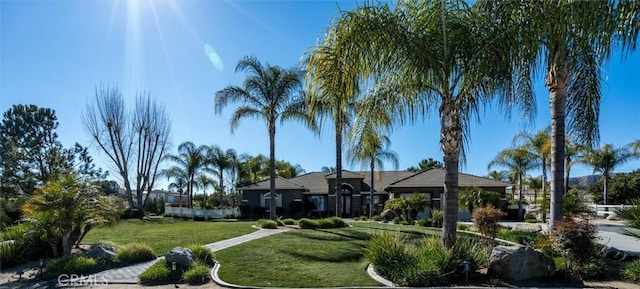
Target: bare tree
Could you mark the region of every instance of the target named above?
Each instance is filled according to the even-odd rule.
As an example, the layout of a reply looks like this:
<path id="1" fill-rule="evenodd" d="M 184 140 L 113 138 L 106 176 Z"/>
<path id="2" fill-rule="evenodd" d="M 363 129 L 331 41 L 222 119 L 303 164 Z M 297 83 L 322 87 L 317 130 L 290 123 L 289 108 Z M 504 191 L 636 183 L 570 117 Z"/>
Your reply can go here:
<path id="1" fill-rule="evenodd" d="M 171 127 L 170 119 L 163 105 L 153 100 L 149 93 L 141 93 L 137 96 L 134 109 L 128 114 L 122 93 L 117 86 L 97 87 L 94 102 L 88 104 L 85 111 L 83 120 L 86 132 L 91 136 L 93 142 L 111 160 L 111 165 L 121 177 L 126 191 L 127 200 L 131 208 L 144 209 L 143 191 L 151 192 L 158 174 L 158 167 L 169 145 L 169 139 Z M 136 197 L 134 202 L 132 189 L 135 184 Z"/>

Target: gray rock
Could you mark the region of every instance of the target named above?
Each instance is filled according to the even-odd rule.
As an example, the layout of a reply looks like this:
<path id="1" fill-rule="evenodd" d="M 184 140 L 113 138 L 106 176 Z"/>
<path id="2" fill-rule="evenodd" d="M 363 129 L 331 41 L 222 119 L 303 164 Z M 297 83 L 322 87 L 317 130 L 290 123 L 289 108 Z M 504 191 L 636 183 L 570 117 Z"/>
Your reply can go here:
<path id="1" fill-rule="evenodd" d="M 526 246 L 495 246 L 491 252 L 488 273 L 493 274 L 516 281 L 520 281 L 538 277 L 544 277 L 548 274 L 555 275 L 555 265 L 552 259 L 546 256 L 542 253 Z M 549 272 L 547 272 L 547 266 L 549 266 Z"/>
<path id="2" fill-rule="evenodd" d="M 193 265 L 194 259 L 192 251 L 188 249 L 181 247 L 177 247 L 165 253 L 165 258 L 168 264 L 172 264 L 174 262 L 183 268 L 188 269 Z"/>
<path id="3" fill-rule="evenodd" d="M 539 232 L 542 230 L 542 226 L 540 224 L 518 223 L 513 228 L 514 231 L 529 232 Z"/>
<path id="4" fill-rule="evenodd" d="M 394 219 L 397 215 L 394 211 L 390 210 L 384 210 L 380 215 L 382 218 L 388 221 L 390 221 Z"/>
<path id="5" fill-rule="evenodd" d="M 86 257 L 92 258 L 100 260 L 112 260 L 113 258 L 116 254 L 117 250 L 115 246 L 108 244 L 99 243 L 91 246 L 90 250 L 86 253 Z"/>

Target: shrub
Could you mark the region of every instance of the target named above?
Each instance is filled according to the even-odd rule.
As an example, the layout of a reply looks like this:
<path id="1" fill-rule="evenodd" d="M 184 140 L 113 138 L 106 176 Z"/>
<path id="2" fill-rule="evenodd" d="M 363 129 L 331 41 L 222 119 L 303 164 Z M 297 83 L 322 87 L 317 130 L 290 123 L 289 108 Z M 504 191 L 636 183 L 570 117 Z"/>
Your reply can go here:
<path id="1" fill-rule="evenodd" d="M 444 218 L 444 212 L 441 210 L 437 209 L 433 209 L 431 212 L 431 216 L 432 222 L 436 227 L 442 227 L 442 225 Z"/>
<path id="2" fill-rule="evenodd" d="M 175 272 L 166 261 L 161 260 L 157 262 L 147 269 L 146 271 L 139 275 L 139 278 L 142 283 L 157 284 L 164 284 L 172 282 L 180 282 L 184 270 L 178 265 Z"/>
<path id="3" fill-rule="evenodd" d="M 582 267 L 587 264 L 595 253 L 596 236 L 597 232 L 595 227 L 585 221 L 576 222 L 571 219 L 555 222 L 553 227 L 552 234 L 556 248 L 562 254 L 565 259 L 567 273 L 573 277 L 580 278 Z"/>
<path id="4" fill-rule="evenodd" d="M 393 221 L 394 224 L 400 224 L 402 222 L 402 218 L 399 216 L 395 216 L 397 217 L 394 217 L 392 221 Z"/>
<path id="5" fill-rule="evenodd" d="M 202 284 L 207 283 L 210 279 L 210 268 L 201 263 L 198 262 L 183 274 L 183 279 L 189 284 L 195 285 L 196 284 Z"/>
<path id="6" fill-rule="evenodd" d="M 315 229 L 319 228 L 319 225 L 317 221 L 305 218 L 299 220 L 299 224 L 302 229 Z"/>
<path id="7" fill-rule="evenodd" d="M 432 226 L 432 222 L 431 219 L 418 219 L 416 222 L 417 225 L 423 227 L 430 227 Z"/>
<path id="8" fill-rule="evenodd" d="M 296 223 L 294 219 L 288 218 L 283 220 L 282 219 L 282 223 L 285 225 L 295 225 L 295 223 Z"/>
<path id="9" fill-rule="evenodd" d="M 528 223 L 543 223 L 543 221 L 538 219 L 525 219 L 525 222 Z"/>
<path id="10" fill-rule="evenodd" d="M 28 223 L 24 223 L 6 228 L 0 235 L 0 257 L 0 263 L 4 267 L 9 267 L 35 259 L 46 254 L 46 252 L 51 250 L 49 245 L 41 239 L 39 234 L 37 234 L 32 230 L 33 226 Z M 11 240 L 13 242 L 2 242 Z"/>
<path id="11" fill-rule="evenodd" d="M 461 223 L 457 223 L 456 228 L 457 226 L 457 230 L 469 231 L 471 230 L 471 226 L 470 226 L 466 224 Z"/>
<path id="12" fill-rule="evenodd" d="M 382 217 L 379 215 L 375 215 L 372 217 L 373 221 L 382 221 Z"/>
<path id="13" fill-rule="evenodd" d="M 623 270 L 622 275 L 623 275 L 625 279 L 636 282 L 640 281 L 640 259 L 633 261 L 626 264 Z"/>
<path id="14" fill-rule="evenodd" d="M 79 256 L 74 256 L 70 257 L 65 257 L 48 261 L 45 268 L 46 268 L 47 273 L 55 275 L 66 274 L 85 274 L 95 272 L 98 267 L 98 262 L 96 259 Z"/>
<path id="15" fill-rule="evenodd" d="M 192 251 L 193 256 L 195 260 L 200 262 L 206 265 L 213 266 L 215 263 L 215 259 L 213 251 L 212 251 L 208 248 L 202 245 L 196 244 L 198 245 L 193 245 L 188 247 L 188 249 Z"/>
<path id="16" fill-rule="evenodd" d="M 335 228 L 348 227 L 345 221 L 338 217 L 331 217 L 329 218 L 320 219 L 316 220 L 312 220 L 304 218 L 299 220 L 299 224 L 302 229 L 322 229 Z"/>
<path id="17" fill-rule="evenodd" d="M 501 211 L 490 205 L 485 207 L 475 209 L 472 214 L 472 220 L 476 228 L 481 234 L 487 238 L 494 239 L 498 233 L 499 227 L 498 222 L 503 214 Z"/>
<path id="18" fill-rule="evenodd" d="M 269 220 L 259 220 L 257 223 L 257 224 L 260 228 L 267 229 L 277 229 L 278 225 L 275 221 Z"/>
<path id="19" fill-rule="evenodd" d="M 409 251 L 407 247 L 398 236 L 395 236 L 387 232 L 382 232 L 382 233 L 372 236 L 368 242 L 366 248 L 366 254 L 369 261 L 373 264 L 376 271 L 383 276 L 395 283 L 402 285 L 404 278 L 405 272 L 409 270 L 418 261 L 416 255 Z"/>
<path id="20" fill-rule="evenodd" d="M 525 231 L 513 230 L 509 228 L 502 227 L 497 234 L 497 238 L 525 245 L 532 246 L 535 242 L 539 234 L 538 232 Z"/>
<path id="21" fill-rule="evenodd" d="M 156 254 L 154 252 L 152 248 L 145 244 L 139 243 L 132 243 L 119 247 L 117 252 L 114 257 L 114 261 L 121 266 L 131 264 L 152 260 L 156 258 Z"/>
<path id="22" fill-rule="evenodd" d="M 628 222 L 630 227 L 640 229 L 640 199 L 636 199 L 631 201 L 631 206 L 622 209 L 618 209 L 617 213 L 616 213 L 618 217 Z"/>
<path id="23" fill-rule="evenodd" d="M 544 254 L 549 257 L 556 257 L 560 256 L 555 247 L 553 240 L 550 235 L 546 234 L 538 234 L 538 235 L 534 241 L 533 246 L 534 248 L 539 250 Z M 562 268 L 557 266 L 556 266 L 556 268 Z"/>
<path id="24" fill-rule="evenodd" d="M 607 265 L 602 258 L 594 257 L 586 264 L 581 268 L 581 274 L 582 278 L 587 279 L 601 278 L 607 276 Z"/>
<path id="25" fill-rule="evenodd" d="M 326 227 L 329 228 L 338 228 L 347 227 L 347 226 L 346 222 L 342 219 L 334 216 L 334 217 L 327 218 L 326 220 L 329 220 L 331 225 L 330 227 Z"/>

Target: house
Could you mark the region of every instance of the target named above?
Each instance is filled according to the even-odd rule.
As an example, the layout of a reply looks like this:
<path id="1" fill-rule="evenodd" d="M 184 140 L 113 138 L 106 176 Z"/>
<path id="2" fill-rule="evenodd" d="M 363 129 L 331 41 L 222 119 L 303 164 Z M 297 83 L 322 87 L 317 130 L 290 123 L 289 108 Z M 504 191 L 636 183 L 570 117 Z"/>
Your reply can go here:
<path id="1" fill-rule="evenodd" d="M 281 208 L 279 214 L 319 217 L 335 215 L 336 203 L 336 173 L 312 172 L 288 179 L 276 177 L 276 207 Z M 383 171 L 374 173 L 374 181 L 373 204 L 377 214 L 381 211 L 386 200 L 403 196 L 408 196 L 418 193 L 426 193 L 431 201 L 430 208 L 441 208 L 443 200 L 445 169 L 434 168 L 420 172 L 396 171 Z M 343 170 L 341 189 L 341 204 L 344 217 L 350 217 L 359 216 L 366 212 L 371 201 L 371 176 L 369 171 L 353 171 Z M 271 198 L 269 189 L 270 181 L 269 179 L 238 188 L 243 196 L 243 203 L 250 209 L 253 214 L 260 215 L 269 211 Z M 490 191 L 494 191 L 504 195 L 506 190 L 511 184 L 486 178 L 459 173 L 459 187 L 478 187 Z"/>
<path id="2" fill-rule="evenodd" d="M 185 194 L 181 194 L 177 192 L 168 191 L 164 190 L 152 190 L 148 198 L 158 200 L 161 196 L 165 203 L 166 203 L 170 205 L 175 204 L 179 204 L 186 205 L 187 203 L 187 197 Z M 143 192 L 143 199 L 146 198 L 147 192 L 145 192 L 147 191 Z"/>

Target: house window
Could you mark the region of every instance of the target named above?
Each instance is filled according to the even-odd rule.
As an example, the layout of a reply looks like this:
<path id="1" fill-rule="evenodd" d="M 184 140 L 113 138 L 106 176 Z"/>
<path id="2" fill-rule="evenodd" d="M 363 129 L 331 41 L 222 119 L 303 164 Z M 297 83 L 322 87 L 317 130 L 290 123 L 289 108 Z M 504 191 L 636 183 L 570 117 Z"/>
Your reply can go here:
<path id="1" fill-rule="evenodd" d="M 271 199 L 271 195 L 270 193 L 266 193 L 261 195 L 260 206 L 266 208 L 268 213 L 270 211 Z M 277 194 L 276 192 L 276 198 L 275 196 L 276 202 L 276 207 L 282 207 L 282 201 L 281 194 Z"/>
<path id="2" fill-rule="evenodd" d="M 380 196 L 378 195 L 374 195 L 374 200 L 373 198 L 374 202 L 372 203 L 376 204 L 379 204 L 380 202 Z M 370 195 L 367 195 L 365 196 L 364 205 L 368 205 L 370 202 Z"/>
<path id="3" fill-rule="evenodd" d="M 326 200 L 325 196 L 319 195 L 314 195 L 310 197 L 310 201 L 313 205 L 314 210 L 319 211 L 326 211 Z"/>

